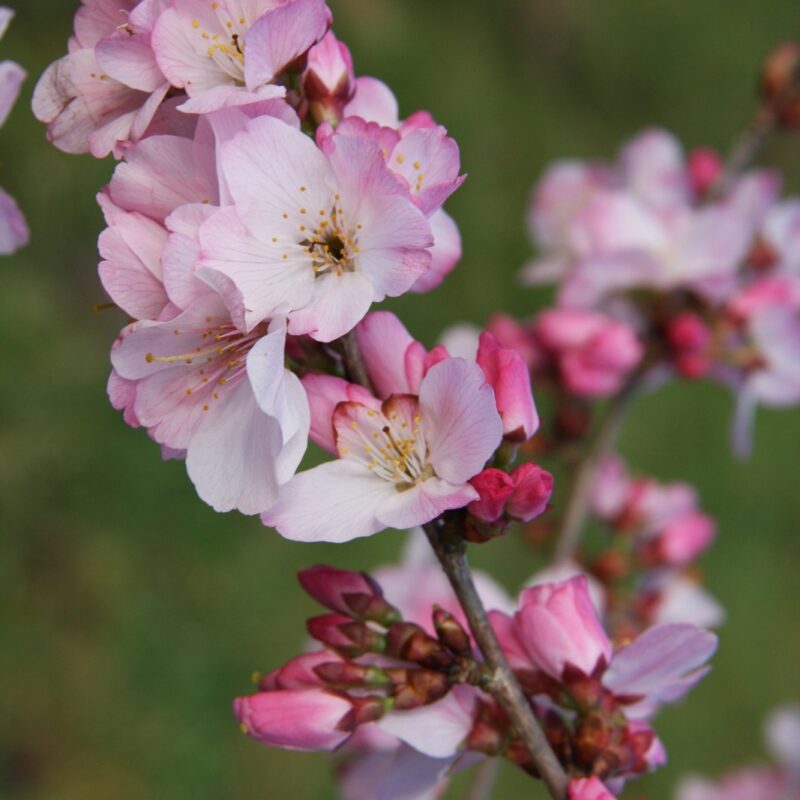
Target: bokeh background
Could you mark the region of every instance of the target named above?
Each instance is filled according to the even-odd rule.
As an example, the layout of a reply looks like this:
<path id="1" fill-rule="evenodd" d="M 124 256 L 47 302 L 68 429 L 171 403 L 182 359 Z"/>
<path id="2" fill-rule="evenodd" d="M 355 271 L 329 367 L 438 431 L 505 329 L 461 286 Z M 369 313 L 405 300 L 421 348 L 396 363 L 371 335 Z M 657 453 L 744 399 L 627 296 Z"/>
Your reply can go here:
<path id="1" fill-rule="evenodd" d="M 104 299 L 95 274 L 95 242 L 102 223 L 93 198 L 114 165 L 54 151 L 27 109 L 35 79 L 64 50 L 77 0 L 16 0 L 18 16 L 0 50 L 30 70 L 24 96 L 0 138 L 0 182 L 17 196 L 33 228 L 31 246 L 0 264 L 0 581 L 0 796 L 17 800 L 227 800 L 238 797 L 333 799 L 335 792 L 327 757 L 272 752 L 241 736 L 230 712 L 230 698 L 250 690 L 250 673 L 278 665 L 298 650 L 312 606 L 295 585 L 295 569 L 322 561 L 364 569 L 397 558 L 404 536 L 390 532 L 343 546 L 304 546 L 283 541 L 252 519 L 217 515 L 197 501 L 181 463 L 162 463 L 157 449 L 141 431 L 128 430 L 106 401 L 107 348 L 124 320 L 115 311 L 93 314 L 92 305 Z M 331 0 L 339 35 L 351 46 L 359 73 L 379 75 L 394 88 L 404 113 L 429 108 L 460 142 L 469 180 L 448 205 L 464 232 L 465 261 L 438 292 L 394 303 L 414 333 L 431 344 L 444 326 L 463 319 L 481 323 L 495 308 L 525 315 L 547 304 L 548 294 L 520 289 L 515 273 L 529 254 L 523 216 L 531 184 L 546 164 L 558 156 L 610 157 L 623 139 L 647 124 L 667 125 L 691 145 L 727 147 L 751 112 L 758 60 L 778 40 L 799 35 L 797 0 L 648 0 Z M 687 702 L 663 712 L 657 726 L 670 751 L 671 765 L 653 778 L 630 786 L 625 796 L 667 800 L 678 777 L 688 770 L 712 773 L 762 756 L 761 724 L 764 711 L 784 699 L 800 699 L 800 501 L 798 493 L 800 411 L 759 413 L 755 457 L 745 464 L 731 460 L 727 439 L 732 400 L 715 386 L 675 385 L 640 403 L 625 434 L 622 449 L 634 466 L 664 479 L 684 478 L 699 484 L 706 508 L 720 520 L 720 541 L 703 563 L 709 586 L 730 612 L 713 673 Z M 513 535 L 474 551 L 474 562 L 491 569 L 512 592 L 538 567 L 530 550 Z M 783 135 L 770 144 L 764 159 L 786 169 L 788 188 L 800 191 L 800 136 Z M 504 766 L 496 798 L 543 796 L 525 777 Z M 447 796 L 464 797 L 463 778 Z"/>

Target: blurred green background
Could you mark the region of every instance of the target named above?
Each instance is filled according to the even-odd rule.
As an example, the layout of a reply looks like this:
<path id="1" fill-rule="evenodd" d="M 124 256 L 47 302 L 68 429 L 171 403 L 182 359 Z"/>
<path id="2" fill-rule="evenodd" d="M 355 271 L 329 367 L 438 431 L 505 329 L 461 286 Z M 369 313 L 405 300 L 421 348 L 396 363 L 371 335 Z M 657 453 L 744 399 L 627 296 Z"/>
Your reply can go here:
<path id="1" fill-rule="evenodd" d="M 249 674 L 278 665 L 299 650 L 305 617 L 316 611 L 295 585 L 295 569 L 322 561 L 364 569 L 395 558 L 404 540 L 390 532 L 346 546 L 307 546 L 284 542 L 253 519 L 216 515 L 197 500 L 181 463 L 165 463 L 143 432 L 128 429 L 106 401 L 107 348 L 124 320 L 114 311 L 94 315 L 91 305 L 104 299 L 95 274 L 95 242 L 102 222 L 93 200 L 114 164 L 61 154 L 50 146 L 27 108 L 37 74 L 64 51 L 77 0 L 17 0 L 18 17 L 0 48 L 31 72 L 23 97 L 0 138 L 0 182 L 18 198 L 32 225 L 32 245 L 0 265 L 0 340 L 6 365 L 0 372 L 0 796 L 17 800 L 227 800 L 231 798 L 333 798 L 329 758 L 270 751 L 242 737 L 230 713 L 230 698 L 250 690 Z M 609 157 L 620 141 L 648 123 L 674 129 L 686 142 L 726 148 L 750 113 L 758 61 L 776 41 L 799 34 L 797 0 L 705 0 L 696 4 L 671 0 L 332 0 L 337 32 L 352 48 L 358 72 L 384 78 L 397 93 L 404 113 L 429 108 L 458 140 L 469 179 L 448 206 L 464 231 L 465 261 L 437 293 L 395 302 L 412 331 L 431 344 L 443 327 L 459 320 L 481 321 L 499 307 L 522 316 L 546 304 L 548 294 L 519 289 L 514 274 L 529 254 L 523 216 L 531 184 L 546 164 L 558 156 Z M 678 775 L 691 770 L 713 773 L 761 755 L 761 716 L 775 703 L 800 696 L 800 502 L 798 491 L 800 411 L 759 413 L 756 455 L 748 464 L 732 461 L 727 440 L 731 399 L 716 387 L 676 385 L 640 403 L 621 448 L 634 465 L 663 479 L 685 478 L 700 485 L 706 508 L 720 520 L 721 537 L 704 564 L 709 586 L 730 612 L 713 673 L 687 702 L 664 712 L 657 723 L 672 763 L 654 778 L 631 785 L 625 796 L 667 800 Z M 511 536 L 473 552 L 512 591 L 538 567 L 526 546 Z M 783 135 L 768 148 L 765 159 L 786 169 L 788 188 L 800 190 L 800 136 Z M 543 796 L 525 777 L 504 766 L 496 798 Z M 448 796 L 464 797 L 463 779 Z"/>

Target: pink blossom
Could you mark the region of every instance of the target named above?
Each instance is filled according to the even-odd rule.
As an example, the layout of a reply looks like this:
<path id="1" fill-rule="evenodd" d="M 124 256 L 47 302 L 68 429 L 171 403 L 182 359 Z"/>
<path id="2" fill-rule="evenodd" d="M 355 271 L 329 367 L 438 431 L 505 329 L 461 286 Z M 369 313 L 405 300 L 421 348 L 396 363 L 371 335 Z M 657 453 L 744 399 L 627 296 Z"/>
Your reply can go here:
<path id="1" fill-rule="evenodd" d="M 71 153 L 90 152 L 99 159 L 112 152 L 119 157 L 123 145 L 144 137 L 169 88 L 169 84 L 156 63 L 150 45 L 150 39 L 157 14 L 164 5 L 164 0 L 84 0 L 75 18 L 75 35 L 70 41 L 70 53 L 49 66 L 37 83 L 33 99 L 33 110 L 37 118 L 48 125 L 48 137 L 58 148 Z"/>
<path id="2" fill-rule="evenodd" d="M 323 0 L 252 0 L 246 4 L 223 0 L 211 6 L 202 0 L 174 0 L 160 16 L 153 30 L 152 45 L 158 65 L 174 87 L 185 89 L 189 98 L 181 107 L 185 112 L 206 113 L 231 105 L 241 105 L 283 96 L 286 89 L 273 83 L 283 70 L 298 59 L 324 36 L 330 21 L 330 12 Z"/>
<path id="3" fill-rule="evenodd" d="M 539 427 L 539 421 L 534 404 L 531 387 L 531 376 L 521 355 L 515 351 L 502 347 L 491 333 L 483 332 L 480 337 L 476 361 L 483 371 L 489 384 L 494 388 L 497 409 L 502 418 L 505 438 L 519 442 L 525 441 L 531 437 Z"/>
<path id="4" fill-rule="evenodd" d="M 717 784 L 700 778 L 686 778 L 678 785 L 677 800 L 757 800 L 797 800 L 800 794 L 789 793 L 785 777 L 777 770 L 759 767 L 747 767 L 728 774 Z"/>
<path id="5" fill-rule="evenodd" d="M 277 313 L 288 315 L 290 334 L 306 333 L 323 342 L 338 338 L 356 325 L 374 302 L 406 292 L 430 264 L 433 241 L 427 221 L 386 167 L 380 149 L 368 140 L 335 135 L 323 154 L 308 137 L 276 119 L 258 118 L 222 148 L 221 163 L 235 204 L 214 214 L 200 229 L 205 279 L 216 285 L 224 284 L 237 321 L 248 330 Z"/>
<path id="6" fill-rule="evenodd" d="M 525 268 L 524 278 L 530 283 L 560 282 L 559 304 L 586 307 L 604 303 L 610 296 L 636 288 L 667 290 L 677 287 L 688 288 L 704 296 L 718 297 L 733 290 L 735 269 L 744 261 L 763 213 L 762 199 L 768 184 L 754 173 L 737 182 L 727 198 L 702 205 L 711 172 L 708 160 L 705 175 L 698 178 L 698 158 L 687 164 L 678 141 L 665 131 L 650 128 L 624 145 L 617 164 L 560 162 L 546 172 L 534 194 L 531 213 L 533 239 L 543 249 L 538 259 Z"/>
<path id="7" fill-rule="evenodd" d="M 334 413 L 335 440 L 339 458 L 296 476 L 282 488 L 279 503 L 261 516 L 265 524 L 273 526 L 285 537 L 303 541 L 344 541 L 372 534 L 388 526 L 403 529 L 426 523 L 448 509 L 464 507 L 479 495 L 468 483 L 483 467 L 499 444 L 503 428 L 494 405 L 494 395 L 477 366 L 461 359 L 448 359 L 430 369 L 420 384 L 419 396 L 395 394 L 382 403 L 379 410 L 357 402 L 339 403 Z"/>
<path id="8" fill-rule="evenodd" d="M 167 322 L 141 321 L 124 330 L 111 358 L 118 376 L 136 384 L 132 413 L 157 442 L 176 450 L 185 450 L 189 474 L 202 498 L 221 512 L 235 508 L 250 515 L 263 511 L 276 497 L 278 485 L 292 476 L 305 450 L 309 421 L 307 399 L 298 378 L 283 367 L 285 326 L 281 319 L 245 335 L 232 324 L 220 300 L 211 299 L 197 304 Z"/>
<path id="9" fill-rule="evenodd" d="M 660 557 L 668 564 L 680 566 L 688 564 L 694 560 L 712 544 L 716 535 L 716 526 L 713 520 L 705 514 L 697 513 L 690 513 L 670 522 L 662 529 L 656 545 Z"/>
<path id="10" fill-rule="evenodd" d="M 688 165 L 689 176 L 694 194 L 700 197 L 705 197 L 723 172 L 724 164 L 717 152 L 709 148 L 697 148 L 690 153 Z"/>
<path id="11" fill-rule="evenodd" d="M 765 723 L 765 738 L 769 751 L 776 762 L 780 764 L 796 779 L 800 779 L 800 705 L 794 704 L 779 707 L 770 714 Z"/>
<path id="12" fill-rule="evenodd" d="M 614 796 L 609 792 L 601 781 L 596 777 L 592 777 L 588 779 L 574 779 L 569 782 L 568 793 L 569 800 L 615 800 Z"/>
<path id="13" fill-rule="evenodd" d="M 347 615 L 352 614 L 352 600 L 359 597 L 370 598 L 382 598 L 382 590 L 367 574 L 323 566 L 318 566 L 300 572 L 298 578 L 304 590 L 319 603 L 329 609 Z"/>
<path id="14" fill-rule="evenodd" d="M 539 315 L 533 326 L 533 335 L 555 361 L 567 389 L 573 393 L 582 396 L 601 396 L 618 391 L 629 374 L 642 359 L 643 349 L 634 332 L 626 325 L 596 312 L 573 309 L 552 309 Z"/>
<path id="15" fill-rule="evenodd" d="M 424 377 L 433 366 L 451 355 L 446 347 L 439 345 L 429 352 L 413 338 L 396 316 L 387 312 L 374 312 L 366 316 L 356 330 L 358 341 L 369 375 L 379 397 L 385 397 L 397 393 L 416 393 Z M 501 347 L 491 334 L 478 335 L 470 329 L 464 338 L 466 344 L 458 355 L 465 358 L 474 357 L 481 368 L 485 378 L 494 391 L 496 407 L 502 419 L 504 435 L 515 442 L 524 441 L 536 432 L 539 422 L 531 390 L 530 375 L 522 358 L 516 351 Z"/>
<path id="16" fill-rule="evenodd" d="M 469 504 L 468 509 L 471 515 L 484 522 L 491 524 L 501 519 L 507 501 L 514 491 L 515 485 L 511 477 L 503 471 L 495 468 L 490 468 L 484 470 L 469 481 L 479 495 L 478 499 Z"/>
<path id="17" fill-rule="evenodd" d="M 580 670 L 586 675 L 591 675 L 599 664 L 608 664 L 612 654 L 612 646 L 598 618 L 589 594 L 586 578 L 575 577 L 558 584 L 537 585 L 523 591 L 520 600 L 520 608 L 514 617 L 518 639 L 531 662 L 534 666 L 557 680 L 561 679 L 564 669 L 569 665 Z"/>
<path id="18" fill-rule="evenodd" d="M 307 67 L 303 75 L 303 85 L 313 118 L 319 123 L 326 122 L 338 123 L 344 112 L 344 106 L 350 99 L 355 90 L 355 78 L 350 50 L 345 45 L 337 40 L 331 30 L 308 53 Z"/>
<path id="19" fill-rule="evenodd" d="M 617 696 L 631 699 L 625 710 L 626 715 L 632 719 L 649 719 L 661 705 L 681 698 L 707 674 L 710 668 L 705 664 L 717 648 L 717 636 L 688 624 L 657 625 L 647 630 L 632 643 L 615 653 L 603 678 L 603 685 Z"/>
<path id="20" fill-rule="evenodd" d="M 347 727 L 347 719 L 352 710 L 352 703 L 346 698 L 322 689 L 309 688 L 297 690 L 275 690 L 237 699 L 234 704 L 234 712 L 245 733 L 266 744 L 287 749 L 307 751 L 322 750 L 334 750 L 351 735 Z"/>
<path id="21" fill-rule="evenodd" d="M 552 474 L 533 463 L 526 463 L 513 470 L 510 475 L 514 487 L 506 506 L 506 513 L 513 519 L 523 522 L 528 522 L 540 515 L 548 508 L 549 501 L 553 491 L 554 481 Z"/>
<path id="22" fill-rule="evenodd" d="M 0 188 L 0 255 L 10 255 L 26 245 L 29 240 L 29 232 L 25 218 L 13 198 Z M 16 101 L 22 84 L 26 77 L 26 72 L 14 62 L 6 61 L 0 63 L 0 127 L 4 124 Z M 8 8 L 0 7 L 0 38 L 1 40 L 13 17 L 13 12 Z"/>

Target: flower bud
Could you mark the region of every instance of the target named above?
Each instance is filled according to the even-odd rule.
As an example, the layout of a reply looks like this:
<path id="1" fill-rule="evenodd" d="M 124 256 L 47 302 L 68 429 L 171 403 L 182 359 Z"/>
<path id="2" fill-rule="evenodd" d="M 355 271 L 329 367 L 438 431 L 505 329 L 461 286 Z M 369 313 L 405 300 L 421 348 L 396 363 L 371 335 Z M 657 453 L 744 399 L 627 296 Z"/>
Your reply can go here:
<path id="1" fill-rule="evenodd" d="M 311 114 L 317 123 L 329 122 L 336 123 L 341 119 L 346 104 L 353 94 L 355 81 L 351 55 L 348 48 L 329 31 L 318 44 L 309 51 L 306 71 L 303 76 L 303 86 Z"/>
<path id="2" fill-rule="evenodd" d="M 521 465 L 511 473 L 514 489 L 506 505 L 506 513 L 510 518 L 523 522 L 528 522 L 546 511 L 552 494 L 554 482 L 552 474 L 532 462 Z"/>
<path id="3" fill-rule="evenodd" d="M 600 779 L 593 775 L 590 779 L 574 779 L 569 782 L 568 791 L 568 800 L 615 800 L 614 796 L 610 793 Z"/>
<path id="4" fill-rule="evenodd" d="M 316 665 L 313 670 L 318 680 L 330 687 L 343 690 L 355 688 L 377 688 L 389 684 L 389 679 L 385 672 L 378 668 L 345 661 L 333 661 L 329 660 Z"/>
<path id="5" fill-rule="evenodd" d="M 515 484 L 511 477 L 502 470 L 494 468 L 487 468 L 470 480 L 470 484 L 475 488 L 479 495 L 479 499 L 474 501 L 467 506 L 468 512 L 481 521 L 490 524 L 497 522 L 502 518 L 506 502 L 515 490 Z"/>
<path id="6" fill-rule="evenodd" d="M 394 702 L 393 709 L 401 711 L 406 711 L 436 702 L 446 695 L 450 690 L 451 686 L 445 674 L 427 669 L 413 669 L 408 671 L 408 681 L 396 689 L 393 696 Z"/>
<path id="7" fill-rule="evenodd" d="M 442 668 L 447 667 L 453 662 L 453 656 L 437 641 L 431 637 L 419 626 L 413 623 L 394 623 L 387 632 L 385 654 L 391 657 L 435 668 Z"/>
<path id="8" fill-rule="evenodd" d="M 710 546 L 716 536 L 716 527 L 714 521 L 706 515 L 701 513 L 691 513 L 680 517 L 666 525 L 658 539 L 656 547 L 658 555 L 663 562 L 673 566 L 683 566 L 689 563 Z"/>
<path id="9" fill-rule="evenodd" d="M 487 381 L 494 390 L 497 409 L 502 419 L 505 439 L 516 442 L 526 441 L 534 434 L 540 424 L 532 395 L 530 374 L 522 355 L 515 350 L 502 347 L 492 333 L 484 332 L 480 336 L 476 361 L 483 371 Z"/>
<path id="10" fill-rule="evenodd" d="M 444 646 L 457 655 L 469 655 L 472 650 L 470 637 L 455 617 L 449 612 L 439 607 L 435 607 L 433 614 L 433 624 L 438 637 Z"/>
<path id="11" fill-rule="evenodd" d="M 780 124 L 792 128 L 800 125 L 800 45 L 795 42 L 785 42 L 774 49 L 764 62 L 761 75 L 761 90 L 763 99 L 769 103 Z"/>
<path id="12" fill-rule="evenodd" d="M 317 750 L 330 751 L 342 744 L 351 735 L 340 728 L 352 711 L 352 703 L 342 696 L 319 689 L 282 690 L 259 693 L 248 697 L 239 698 L 234 701 L 234 712 L 244 732 L 268 745 L 290 749 L 312 751 Z"/>
<path id="13" fill-rule="evenodd" d="M 718 154 L 710 148 L 697 148 L 690 153 L 688 164 L 689 176 L 695 195 L 700 198 L 705 197 L 717 181 L 724 170 L 724 163 Z"/>
<path id="14" fill-rule="evenodd" d="M 365 573 L 338 569 L 328 566 L 321 565 L 299 572 L 298 578 L 304 590 L 319 603 L 332 611 L 359 619 L 375 621 L 387 625 L 400 619 L 399 612 L 385 601 L 381 589 L 375 581 Z"/>
<path id="15" fill-rule="evenodd" d="M 337 614 L 328 614 L 308 619 L 307 628 L 311 636 L 318 641 L 334 649 L 345 657 L 356 657 L 362 655 L 366 652 L 383 652 L 385 645 L 385 637 L 370 628 L 365 624 Z"/>
<path id="16" fill-rule="evenodd" d="M 262 680 L 260 686 L 264 689 L 279 689 L 292 690 L 316 687 L 320 687 L 321 681 L 317 672 L 318 665 L 336 663 L 337 656 L 334 652 L 323 650 L 318 652 L 307 653 L 294 658 L 282 667 L 269 675 L 267 680 Z"/>
<path id="17" fill-rule="evenodd" d="M 590 596 L 586 579 L 582 576 L 577 576 L 560 583 L 538 585 L 523 591 L 520 607 L 515 616 L 518 637 L 533 665 L 557 680 L 562 678 L 566 666 L 571 665 L 585 675 L 592 675 L 601 660 L 608 664 L 612 654 L 612 646 L 599 620 Z"/>

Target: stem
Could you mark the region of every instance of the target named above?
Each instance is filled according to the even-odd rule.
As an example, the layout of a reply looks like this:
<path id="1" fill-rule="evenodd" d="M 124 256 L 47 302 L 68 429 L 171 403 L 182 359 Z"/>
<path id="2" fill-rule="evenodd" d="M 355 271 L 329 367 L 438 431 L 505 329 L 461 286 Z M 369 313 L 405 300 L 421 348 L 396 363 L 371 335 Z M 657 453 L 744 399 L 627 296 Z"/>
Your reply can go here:
<path id="1" fill-rule="evenodd" d="M 629 409 L 641 390 L 644 376 L 640 373 L 633 376 L 618 395 L 614 397 L 608 410 L 600 425 L 596 436 L 577 471 L 564 515 L 560 537 L 556 547 L 555 563 L 561 563 L 571 559 L 577 549 L 589 510 L 592 488 L 595 482 L 597 469 L 601 461 L 615 446 Z"/>
<path id="2" fill-rule="evenodd" d="M 518 683 L 500 646 L 473 581 L 466 555 L 466 542 L 462 534 L 441 517 L 423 526 L 430 543 L 459 601 L 474 637 L 492 674 L 486 682 L 487 689 L 504 710 L 520 738 L 528 750 L 537 769 L 554 800 L 566 800 L 568 779 Z M 344 364 L 350 378 L 372 391 L 372 386 L 359 349 L 355 331 L 351 331 L 340 339 Z"/>
<path id="3" fill-rule="evenodd" d="M 764 103 L 757 110 L 749 125 L 742 133 L 729 156 L 724 170 L 713 186 L 709 193 L 709 200 L 717 200 L 726 194 L 735 180 L 757 157 L 768 138 L 777 127 L 777 119 L 772 105 Z"/>
<path id="4" fill-rule="evenodd" d="M 488 758 L 480 764 L 476 771 L 475 777 L 467 796 L 467 800 L 489 800 L 492 794 L 498 775 L 500 764 L 500 760 L 496 758 Z"/>
<path id="5" fill-rule="evenodd" d="M 375 393 L 359 348 L 355 330 L 353 329 L 343 336 L 339 341 L 341 345 L 341 350 L 345 368 L 348 375 L 352 382 L 358 383 L 370 391 Z"/>
<path id="6" fill-rule="evenodd" d="M 568 780 L 562 768 L 511 669 L 495 634 L 474 584 L 466 555 L 466 543 L 459 531 L 440 519 L 423 526 L 430 543 L 463 609 L 473 635 L 493 675 L 487 689 L 505 711 L 518 735 L 528 750 L 541 777 L 554 800 L 563 800 L 566 796 Z"/>

